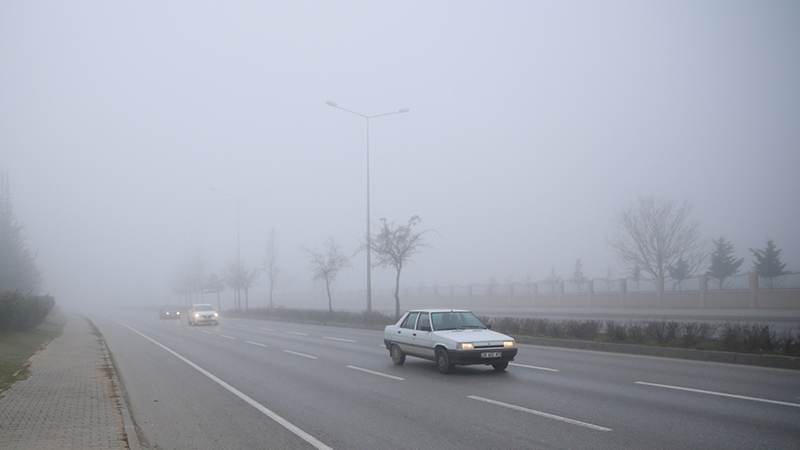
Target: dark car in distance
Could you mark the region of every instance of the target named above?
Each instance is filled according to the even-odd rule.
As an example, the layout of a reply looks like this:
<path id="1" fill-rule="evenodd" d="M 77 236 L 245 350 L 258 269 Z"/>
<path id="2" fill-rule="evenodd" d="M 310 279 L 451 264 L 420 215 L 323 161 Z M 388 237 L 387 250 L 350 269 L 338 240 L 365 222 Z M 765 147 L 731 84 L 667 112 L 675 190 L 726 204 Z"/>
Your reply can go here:
<path id="1" fill-rule="evenodd" d="M 161 320 L 170 319 L 180 319 L 181 313 L 179 309 L 177 308 L 166 307 L 160 309 L 160 313 L 159 315 Z"/>

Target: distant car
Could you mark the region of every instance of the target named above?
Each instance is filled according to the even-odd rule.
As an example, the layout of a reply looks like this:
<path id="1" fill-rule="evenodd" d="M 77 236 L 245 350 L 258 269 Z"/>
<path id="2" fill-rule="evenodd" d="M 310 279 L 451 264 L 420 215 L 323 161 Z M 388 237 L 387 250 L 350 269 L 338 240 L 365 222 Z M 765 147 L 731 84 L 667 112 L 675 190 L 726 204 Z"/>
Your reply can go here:
<path id="1" fill-rule="evenodd" d="M 477 364 L 490 365 L 497 371 L 504 371 L 516 355 L 518 351 L 516 342 L 512 337 L 492 331 L 485 325 L 469 310 L 427 309 L 408 311 L 396 324 L 385 327 L 384 342 L 394 364 L 403 365 L 407 355 L 435 361 L 439 372 L 450 373 L 455 365 L 473 365 Z"/>
<path id="2" fill-rule="evenodd" d="M 215 310 L 211 304 L 193 304 L 187 313 L 187 321 L 188 325 L 198 325 L 205 324 L 218 325 L 219 314 Z"/>
<path id="3" fill-rule="evenodd" d="M 166 319 L 180 319 L 181 313 L 177 308 L 162 308 L 159 315 L 161 320 Z"/>

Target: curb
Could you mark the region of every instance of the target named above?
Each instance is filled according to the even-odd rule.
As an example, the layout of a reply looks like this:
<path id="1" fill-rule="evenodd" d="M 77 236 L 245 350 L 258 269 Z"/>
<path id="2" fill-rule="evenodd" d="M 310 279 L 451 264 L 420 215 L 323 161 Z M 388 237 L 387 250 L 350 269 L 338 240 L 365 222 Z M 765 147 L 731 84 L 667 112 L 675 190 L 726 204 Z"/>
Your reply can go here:
<path id="1" fill-rule="evenodd" d="M 140 450 L 144 448 L 141 444 L 138 432 L 139 430 L 134 421 L 130 412 L 130 404 L 127 393 L 121 380 L 116 362 L 108 346 L 102 333 L 90 318 L 83 316 L 93 330 L 101 344 L 104 357 L 108 359 L 112 374 L 112 384 L 117 395 L 121 399 L 118 409 L 122 417 L 125 438 L 128 448 L 134 450 Z"/>
<path id="2" fill-rule="evenodd" d="M 711 362 L 747 365 L 795 370 L 800 370 L 800 357 L 778 355 L 728 352 L 722 351 L 690 349 L 667 347 L 577 340 L 523 336 L 516 336 L 517 341 L 526 344 L 587 350 L 681 359 Z"/>

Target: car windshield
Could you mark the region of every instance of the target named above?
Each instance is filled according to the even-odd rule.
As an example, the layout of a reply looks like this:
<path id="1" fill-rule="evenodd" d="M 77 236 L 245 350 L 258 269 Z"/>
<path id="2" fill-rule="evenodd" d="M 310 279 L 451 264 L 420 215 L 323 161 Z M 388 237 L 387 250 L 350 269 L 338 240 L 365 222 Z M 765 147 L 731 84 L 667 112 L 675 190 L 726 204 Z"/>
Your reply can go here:
<path id="1" fill-rule="evenodd" d="M 210 305 L 205 304 L 201 305 L 196 305 L 194 306 L 194 310 L 199 311 L 213 311 L 213 307 Z"/>
<path id="2" fill-rule="evenodd" d="M 432 313 L 431 318 L 434 330 L 442 331 L 443 330 L 470 329 L 483 329 L 487 327 L 471 312 L 442 312 L 438 313 Z"/>

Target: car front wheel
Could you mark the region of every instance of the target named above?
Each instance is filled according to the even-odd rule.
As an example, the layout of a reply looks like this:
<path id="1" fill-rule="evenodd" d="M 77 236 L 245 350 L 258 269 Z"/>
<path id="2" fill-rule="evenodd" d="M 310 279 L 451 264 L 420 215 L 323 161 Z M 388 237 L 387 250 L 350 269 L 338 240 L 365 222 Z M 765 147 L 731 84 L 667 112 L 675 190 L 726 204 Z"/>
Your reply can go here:
<path id="1" fill-rule="evenodd" d="M 448 352 L 442 348 L 438 348 L 436 351 L 436 361 L 437 367 L 440 372 L 444 374 L 449 374 L 453 368 L 453 364 L 450 362 Z"/>
<path id="2" fill-rule="evenodd" d="M 496 363 L 492 364 L 493 368 L 497 371 L 500 372 L 505 371 L 508 366 L 509 362 L 507 361 L 503 361 Z"/>
<path id="3" fill-rule="evenodd" d="M 405 353 L 401 350 L 399 346 L 393 343 L 390 349 L 390 353 L 392 361 L 395 365 L 403 365 L 405 361 L 406 357 Z"/>

